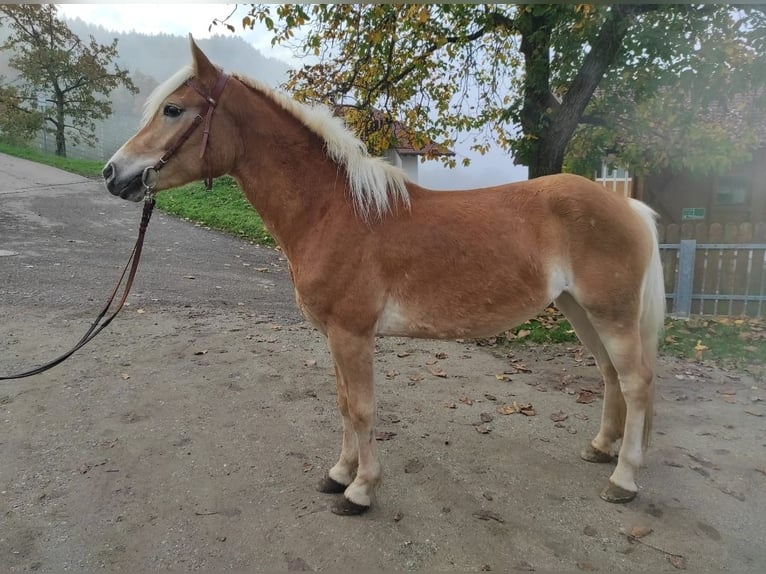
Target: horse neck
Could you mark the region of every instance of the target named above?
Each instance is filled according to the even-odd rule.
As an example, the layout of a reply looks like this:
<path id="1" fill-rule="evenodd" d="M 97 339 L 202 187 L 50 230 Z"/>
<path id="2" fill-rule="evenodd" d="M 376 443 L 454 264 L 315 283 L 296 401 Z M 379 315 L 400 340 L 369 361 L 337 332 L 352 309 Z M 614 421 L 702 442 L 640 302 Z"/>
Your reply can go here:
<path id="1" fill-rule="evenodd" d="M 345 195 L 347 183 L 344 169 L 328 158 L 324 149 L 324 141 L 290 113 L 284 110 L 269 97 L 245 86 L 240 87 L 248 92 L 237 103 L 238 123 L 240 131 L 241 151 L 232 172 L 246 196 L 289 257 L 291 251 L 297 250 L 319 227 L 322 219 L 331 209 L 337 219 L 353 215 Z"/>

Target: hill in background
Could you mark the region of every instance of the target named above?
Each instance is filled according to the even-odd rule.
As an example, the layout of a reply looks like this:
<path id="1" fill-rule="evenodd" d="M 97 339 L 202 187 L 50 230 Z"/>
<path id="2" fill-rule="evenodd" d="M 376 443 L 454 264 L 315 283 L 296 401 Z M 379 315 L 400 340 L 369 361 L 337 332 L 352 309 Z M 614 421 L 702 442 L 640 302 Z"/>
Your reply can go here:
<path id="1" fill-rule="evenodd" d="M 190 62 L 189 42 L 187 37 L 167 34 L 149 35 L 136 32 L 122 33 L 107 30 L 100 26 L 95 26 L 78 19 L 66 20 L 72 31 L 82 38 L 92 35 L 99 43 L 106 44 L 117 38 L 119 55 L 118 64 L 132 72 L 137 71 L 160 82 Z M 280 60 L 266 56 L 238 36 L 217 35 L 207 39 L 195 40 L 211 60 L 228 71 L 241 73 L 258 79 L 274 87 L 287 80 L 288 65 Z"/>

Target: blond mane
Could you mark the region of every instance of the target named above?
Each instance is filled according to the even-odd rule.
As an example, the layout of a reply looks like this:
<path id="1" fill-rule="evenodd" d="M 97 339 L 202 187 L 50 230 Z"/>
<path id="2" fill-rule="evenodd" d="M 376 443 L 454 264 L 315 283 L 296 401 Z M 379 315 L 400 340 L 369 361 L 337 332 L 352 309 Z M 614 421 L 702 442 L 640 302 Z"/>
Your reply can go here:
<path id="1" fill-rule="evenodd" d="M 406 183 L 408 179 L 403 170 L 390 164 L 384 159 L 370 156 L 363 142 L 346 127 L 341 118 L 335 116 L 327 106 L 321 105 L 311 106 L 298 102 L 288 95 L 273 89 L 262 82 L 237 74 L 232 75 L 251 89 L 266 95 L 322 139 L 325 143 L 325 151 L 329 157 L 346 171 L 349 191 L 356 211 L 363 219 L 380 218 L 391 211 L 399 202 L 409 209 L 410 199 Z M 156 88 L 148 98 L 145 104 L 142 125 L 148 123 L 167 97 L 194 75 L 193 66 L 186 66 Z"/>

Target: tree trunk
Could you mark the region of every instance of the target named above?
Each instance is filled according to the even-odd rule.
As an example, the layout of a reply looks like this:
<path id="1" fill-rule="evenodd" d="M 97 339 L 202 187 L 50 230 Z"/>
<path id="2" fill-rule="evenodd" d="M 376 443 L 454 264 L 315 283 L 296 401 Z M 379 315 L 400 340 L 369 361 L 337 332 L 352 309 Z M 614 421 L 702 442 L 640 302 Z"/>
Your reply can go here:
<path id="1" fill-rule="evenodd" d="M 615 60 L 627 30 L 629 21 L 637 9 L 629 5 L 614 5 L 610 11 L 581 66 L 560 103 L 555 98 L 550 89 L 550 49 L 551 29 L 546 17 L 523 13 L 519 20 L 519 29 L 522 35 L 521 50 L 525 58 L 525 68 L 527 72 L 524 89 L 525 97 L 521 115 L 521 122 L 524 133 L 530 138 L 528 158 L 529 178 L 561 172 L 566 148 L 583 115 L 585 109 L 601 79 L 608 68 Z"/>
<path id="2" fill-rule="evenodd" d="M 62 157 L 67 157 L 65 134 L 65 119 L 63 97 L 58 97 L 56 103 L 56 155 Z"/>

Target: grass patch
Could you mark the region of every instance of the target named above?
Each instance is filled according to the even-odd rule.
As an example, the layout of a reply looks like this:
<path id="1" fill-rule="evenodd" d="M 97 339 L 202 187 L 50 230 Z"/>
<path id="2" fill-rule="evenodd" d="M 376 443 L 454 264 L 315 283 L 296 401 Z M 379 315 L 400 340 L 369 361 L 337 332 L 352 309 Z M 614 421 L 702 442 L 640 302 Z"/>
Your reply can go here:
<path id="1" fill-rule="evenodd" d="M 222 231 L 263 244 L 273 246 L 277 244 L 266 230 L 261 219 L 232 178 L 224 177 L 215 180 L 212 191 L 206 191 L 201 183 L 189 184 L 180 188 L 159 192 L 156 197 L 156 206 L 166 212 L 211 228 Z"/>
<path id="2" fill-rule="evenodd" d="M 747 371 L 757 376 L 766 372 L 766 322 L 760 319 L 719 317 L 715 318 L 695 318 L 687 321 L 667 319 L 660 345 L 660 353 L 731 370 Z M 555 343 L 580 344 L 571 325 L 554 307 L 549 307 L 540 316 L 496 337 L 480 340 L 478 344 L 509 346 L 524 344 L 551 344 Z"/>
<path id="3" fill-rule="evenodd" d="M 759 319 L 718 317 L 716 318 L 694 318 L 687 321 L 673 320 L 666 322 L 664 336 L 661 346 L 661 352 L 692 360 L 715 364 L 726 369 L 745 370 L 757 375 L 763 373 L 766 362 L 766 322 Z"/>
<path id="4" fill-rule="evenodd" d="M 512 345 L 530 343 L 535 344 L 558 343 L 579 343 L 570 322 L 553 306 L 546 308 L 541 315 L 499 335 L 488 339 L 480 339 L 478 344 L 491 345 Z"/>

